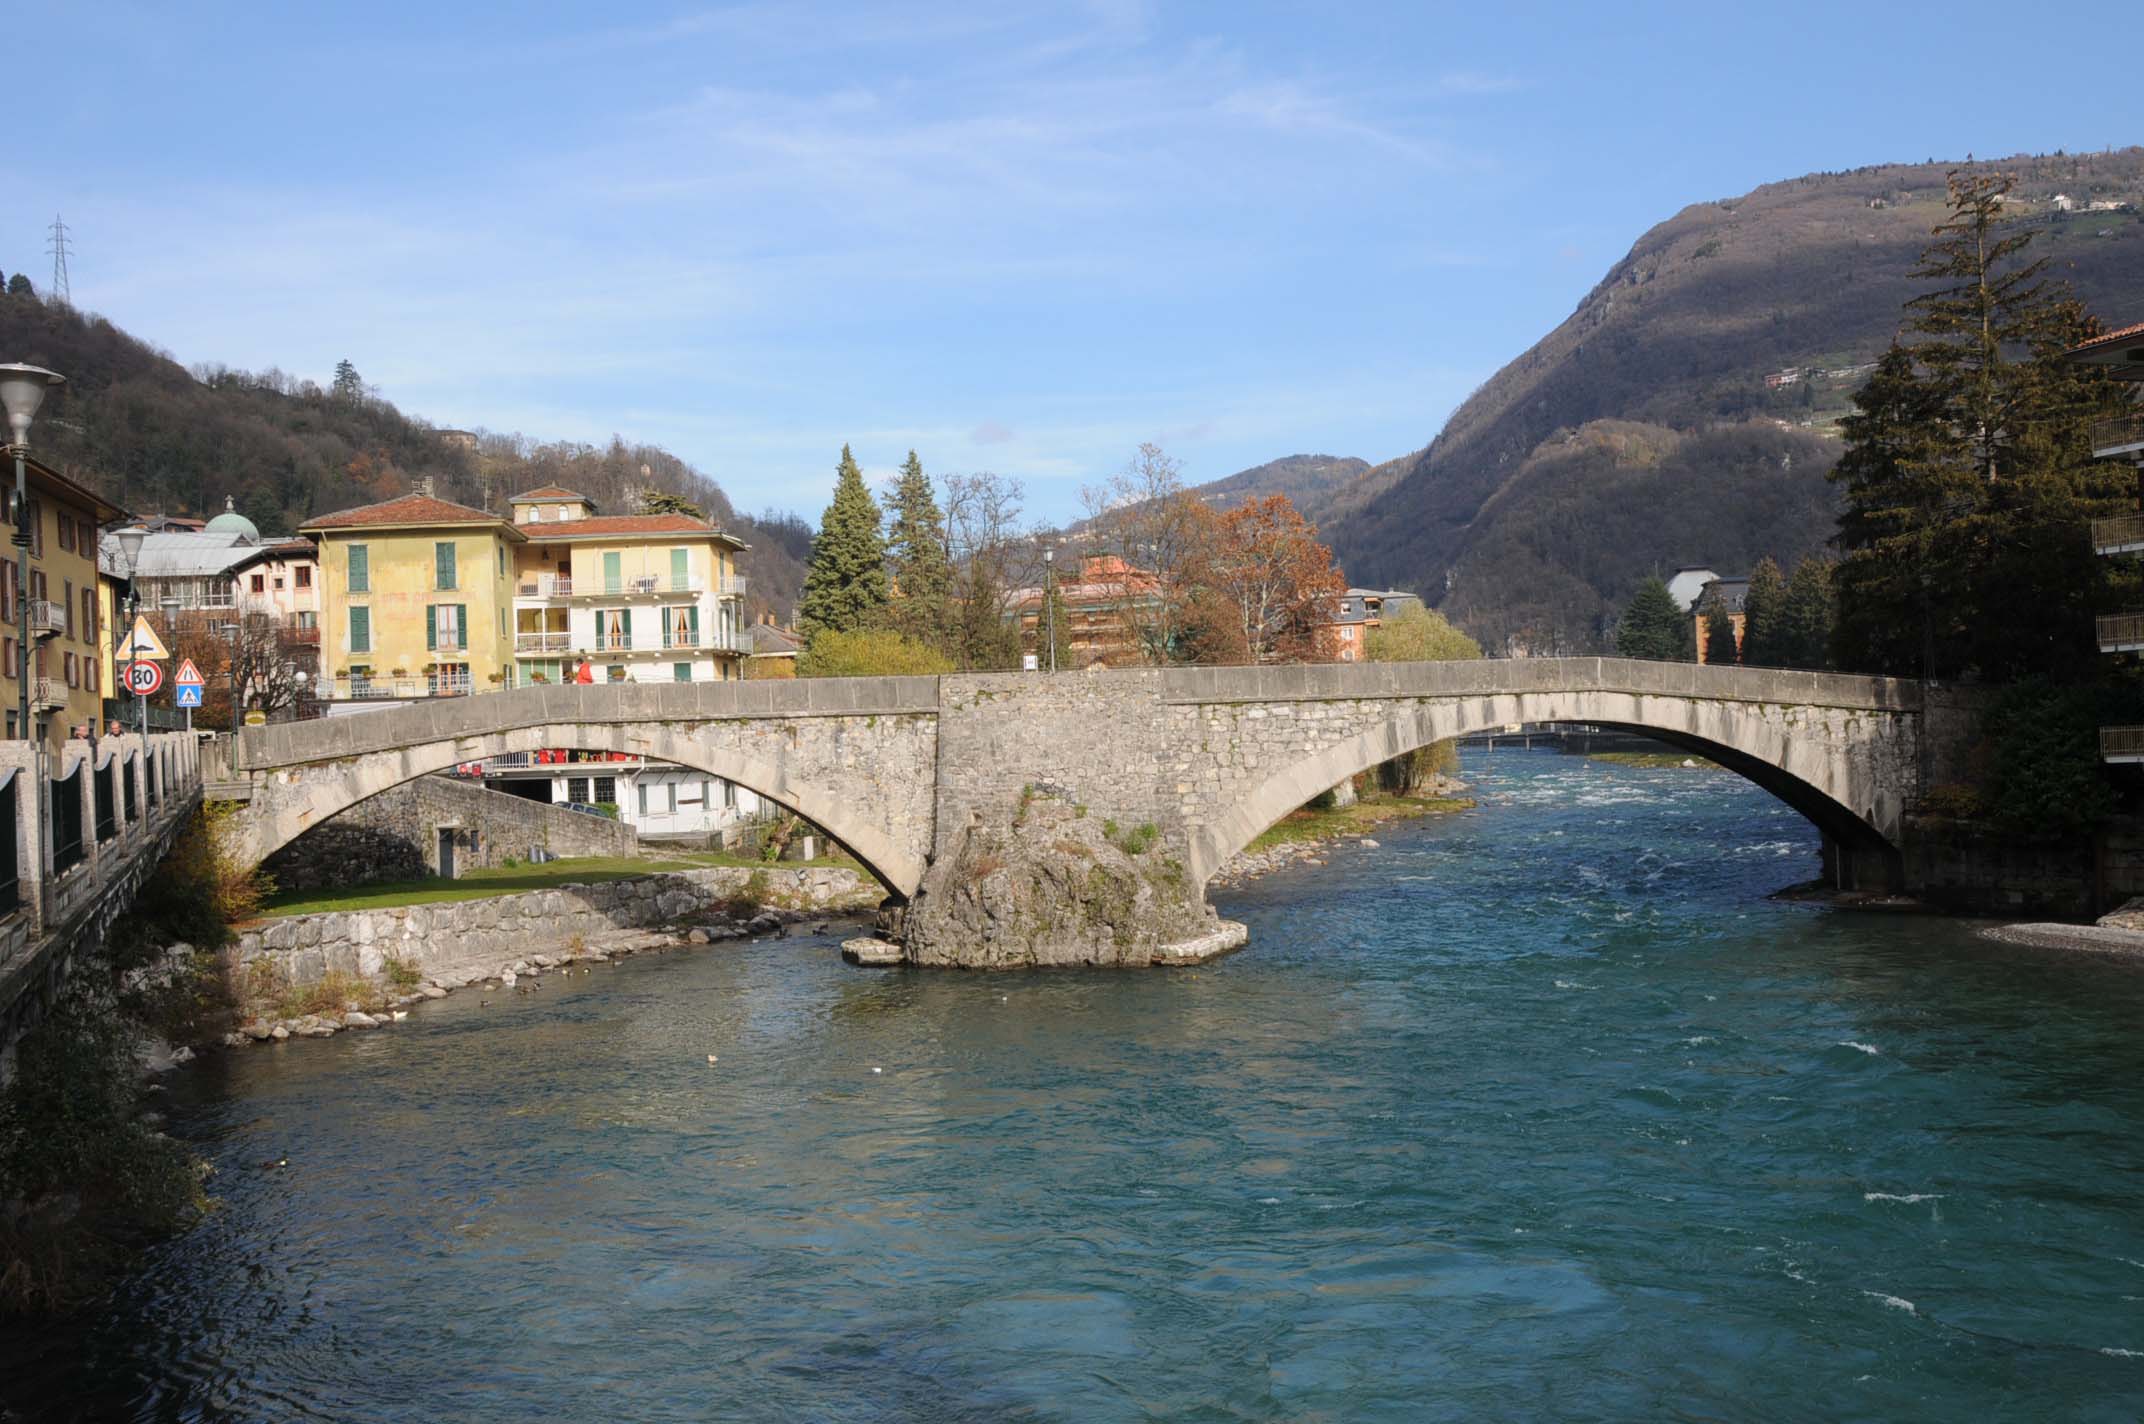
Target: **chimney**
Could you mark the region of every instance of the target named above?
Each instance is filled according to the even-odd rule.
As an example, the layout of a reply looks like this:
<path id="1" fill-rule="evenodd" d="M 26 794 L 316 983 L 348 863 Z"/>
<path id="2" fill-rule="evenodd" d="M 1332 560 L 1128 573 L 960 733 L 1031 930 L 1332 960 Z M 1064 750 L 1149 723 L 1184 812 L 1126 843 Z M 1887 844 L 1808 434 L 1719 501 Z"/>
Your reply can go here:
<path id="1" fill-rule="evenodd" d="M 436 498 L 434 477 L 426 474 L 417 481 L 417 493 L 426 498 Z"/>

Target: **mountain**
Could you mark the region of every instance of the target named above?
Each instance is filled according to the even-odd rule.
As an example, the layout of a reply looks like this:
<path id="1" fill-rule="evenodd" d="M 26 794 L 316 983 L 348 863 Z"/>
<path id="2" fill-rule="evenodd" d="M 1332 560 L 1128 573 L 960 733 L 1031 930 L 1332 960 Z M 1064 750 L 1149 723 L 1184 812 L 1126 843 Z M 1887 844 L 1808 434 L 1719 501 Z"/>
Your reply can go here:
<path id="1" fill-rule="evenodd" d="M 364 389 L 331 391 L 276 371 L 249 373 L 218 366 L 185 367 L 104 319 L 27 293 L 0 294 L 0 359 L 44 366 L 67 376 L 67 384 L 47 400 L 32 433 L 37 456 L 136 513 L 209 515 L 221 511 L 228 496 L 267 535 L 289 534 L 310 516 L 405 493 L 427 478 L 441 496 L 503 513 L 508 495 L 543 483 L 561 483 L 589 495 L 608 511 L 628 510 L 639 490 L 650 486 L 684 497 L 753 546 L 742 560 L 753 591 L 747 612 L 792 610 L 803 580 L 798 534 L 808 552 L 809 530 L 787 515 L 740 515 L 716 482 L 664 450 L 615 437 L 607 446 L 537 442 L 518 435 L 437 430 Z"/>
<path id="2" fill-rule="evenodd" d="M 1303 511 L 1319 508 L 1370 470 L 1369 463 L 1358 458 L 1300 454 L 1274 460 L 1219 480 L 1193 487 L 1189 492 L 1214 507 L 1232 507 L 1246 500 L 1282 493 Z"/>
<path id="3" fill-rule="evenodd" d="M 1739 198 L 1695 204 L 1645 233 L 1558 328 L 1490 379 L 1459 408 L 1427 448 L 1366 472 L 1316 506 L 1322 531 L 1353 580 L 1418 589 L 1488 645 L 1535 652 L 1597 648 L 1608 619 L 1645 574 L 1694 563 L 1740 574 L 1766 553 L 1789 563 L 1832 537 L 1835 503 L 1824 476 L 1838 454 L 1837 421 L 1870 364 L 1898 331 L 1903 303 L 1923 288 L 1910 272 L 1944 210 L 1946 164 L 1926 163 L 1811 175 L 1761 187 Z M 2144 314 L 2144 148 L 2104 153 L 2012 158 L 1979 166 L 2015 174 L 2014 220 L 2039 234 L 2032 246 L 2101 318 L 2118 325 Z"/>

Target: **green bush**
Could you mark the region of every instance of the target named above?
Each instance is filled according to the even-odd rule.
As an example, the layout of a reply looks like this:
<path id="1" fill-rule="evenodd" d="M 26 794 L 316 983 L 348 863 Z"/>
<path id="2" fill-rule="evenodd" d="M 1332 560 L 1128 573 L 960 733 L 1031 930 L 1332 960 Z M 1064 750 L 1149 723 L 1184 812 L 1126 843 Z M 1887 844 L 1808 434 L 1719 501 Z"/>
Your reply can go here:
<path id="1" fill-rule="evenodd" d="M 2054 842 L 2086 835 L 2112 810 L 2114 801 L 2098 752 L 2098 731 L 2103 719 L 2116 713 L 2112 691 L 2098 687 L 2058 687 L 2036 678 L 2010 687 L 1998 697 L 1987 724 L 1994 757 L 1989 819 L 2001 831 L 2023 839 Z"/>

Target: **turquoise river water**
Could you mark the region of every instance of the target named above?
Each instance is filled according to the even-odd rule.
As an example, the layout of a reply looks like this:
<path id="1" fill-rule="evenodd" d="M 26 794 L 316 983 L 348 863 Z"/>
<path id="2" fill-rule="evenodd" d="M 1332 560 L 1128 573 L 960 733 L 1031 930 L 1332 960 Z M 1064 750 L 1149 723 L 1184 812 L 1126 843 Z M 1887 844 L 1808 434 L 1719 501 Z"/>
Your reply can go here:
<path id="1" fill-rule="evenodd" d="M 390 1030 L 220 1056 L 169 1082 L 171 1124 L 218 1165 L 214 1219 L 158 1253 L 90 1328 L 6 1346 L 4 1396 L 23 1419 L 808 1420 L 2136 1419 L 2144 1395 L 2144 965 L 1996 947 L 1956 922 L 1826 910 L 1765 897 L 1816 872 L 1815 834 L 1793 813 L 1731 775 L 1504 752 L 1469 757 L 1479 809 L 1400 828 L 1218 898 L 1254 932 L 1249 950 L 1196 972 L 985 975 L 859 971 L 810 938 L 641 959 L 490 1004 L 460 993 Z"/>

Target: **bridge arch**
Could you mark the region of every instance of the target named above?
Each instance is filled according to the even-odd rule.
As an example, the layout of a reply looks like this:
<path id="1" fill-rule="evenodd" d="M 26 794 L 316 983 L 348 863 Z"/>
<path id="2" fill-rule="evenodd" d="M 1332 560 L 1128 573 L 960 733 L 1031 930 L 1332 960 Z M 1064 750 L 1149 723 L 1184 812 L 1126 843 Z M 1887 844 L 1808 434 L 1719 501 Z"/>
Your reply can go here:
<path id="1" fill-rule="evenodd" d="M 550 748 L 614 752 L 672 763 L 743 786 L 816 824 L 894 894 L 912 897 L 922 880 L 929 850 L 936 749 L 936 679 L 855 679 L 803 684 L 736 683 L 535 688 L 247 730 L 234 739 L 227 775 L 245 781 L 250 802 L 231 827 L 232 854 L 255 865 L 307 830 L 390 788 L 467 763 Z"/>
<path id="2" fill-rule="evenodd" d="M 1426 745 L 1523 723 L 1566 722 L 1608 727 L 1643 734 L 1717 762 L 1770 792 L 1810 820 L 1836 849 L 1843 884 L 1858 878 L 1897 881 L 1903 798 L 1896 787 L 1885 784 L 1865 739 L 1840 738 L 1798 719 L 1795 708 L 1657 695 L 1551 692 L 1439 699 L 1406 706 L 1372 728 L 1338 741 L 1275 772 L 1192 832 L 1190 870 L 1201 885 L 1264 830 L 1324 791 L 1361 772 Z"/>

